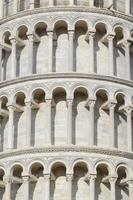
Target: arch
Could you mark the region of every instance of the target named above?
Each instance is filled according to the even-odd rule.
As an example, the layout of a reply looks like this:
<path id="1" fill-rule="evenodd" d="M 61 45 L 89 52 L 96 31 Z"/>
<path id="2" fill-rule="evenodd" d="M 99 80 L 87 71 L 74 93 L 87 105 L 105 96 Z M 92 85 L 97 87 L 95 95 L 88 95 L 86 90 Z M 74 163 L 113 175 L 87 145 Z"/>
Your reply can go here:
<path id="1" fill-rule="evenodd" d="M 104 27 L 106 31 L 106 33 L 111 33 L 112 31 L 112 26 L 105 20 L 99 20 L 95 21 L 95 22 L 93 26 L 93 29 L 96 30 L 96 27 L 100 26 L 99 27 L 101 26 L 102 30 Z"/>
<path id="2" fill-rule="evenodd" d="M 115 170 L 115 169 L 112 163 L 107 162 L 109 161 L 104 160 L 101 160 L 97 161 L 94 165 L 94 170 L 96 174 L 97 172 L 97 167 L 101 165 L 102 165 L 106 166 L 109 174 L 114 174 Z"/>
<path id="3" fill-rule="evenodd" d="M 19 162 L 17 162 L 13 164 L 10 169 L 10 174 L 14 176 L 18 176 L 16 174 L 17 172 L 19 177 L 21 177 L 23 170 L 24 172 L 24 166 Z M 16 172 L 13 171 L 16 170 Z"/>
<path id="4" fill-rule="evenodd" d="M 88 163 L 88 162 L 82 159 L 79 159 L 75 161 L 72 163 L 72 169 L 71 169 L 74 173 L 74 167 L 78 164 L 82 164 L 86 166 L 88 170 L 88 172 L 89 172 L 91 168 Z"/>
<path id="5" fill-rule="evenodd" d="M 94 95 L 96 99 L 97 94 L 101 92 L 102 93 L 106 94 L 106 95 L 109 100 L 109 96 L 110 96 L 107 88 L 99 86 L 99 87 L 94 89 Z"/>
<path id="6" fill-rule="evenodd" d="M 87 87 L 80 85 L 82 86 L 78 86 L 74 88 L 72 92 L 72 96 L 74 96 L 75 92 L 79 91 L 80 92 L 81 92 L 87 95 L 88 99 L 89 97 L 89 92 Z"/>
<path id="7" fill-rule="evenodd" d="M 63 20 L 59 19 L 54 22 L 54 27 L 53 25 L 54 29 L 62 27 L 66 27 L 68 30 L 69 25 L 67 21 L 62 19 Z"/>
<path id="8" fill-rule="evenodd" d="M 87 20 L 87 19 L 82 17 L 78 17 L 73 21 L 72 28 L 74 31 L 75 29 L 76 24 L 79 24 L 79 22 L 83 22 L 87 27 L 88 30 L 92 30 L 92 22 Z"/>
<path id="9" fill-rule="evenodd" d="M 43 21 L 38 21 L 40 22 L 36 22 L 34 25 L 34 30 L 37 34 L 37 36 L 38 34 L 40 38 L 41 37 L 47 34 L 47 23 L 46 23 Z"/>
<path id="10" fill-rule="evenodd" d="M 124 169 L 126 173 L 126 177 L 124 178 L 128 178 L 132 177 L 132 175 L 131 168 L 125 163 L 120 163 L 116 166 L 115 171 L 116 169 L 116 173 L 118 173 L 118 171 L 121 167 L 122 168 Z"/>
<path id="11" fill-rule="evenodd" d="M 18 27 L 17 32 L 17 36 L 22 39 L 24 40 L 27 39 L 27 35 L 28 29 L 27 25 L 22 25 Z"/>
<path id="12" fill-rule="evenodd" d="M 27 172 L 30 173 L 31 173 L 31 167 L 35 165 L 37 163 L 43 166 L 44 170 L 45 168 L 45 166 L 43 161 L 42 160 L 38 160 L 34 159 L 34 161 L 33 161 L 29 163 L 28 162 Z"/>
<path id="13" fill-rule="evenodd" d="M 68 167 L 65 161 L 61 160 L 56 160 L 55 162 L 55 160 L 51 162 L 48 167 L 48 171 L 51 172 L 54 166 L 56 167 L 57 166 L 64 166 L 66 169 L 67 172 L 67 167 Z"/>

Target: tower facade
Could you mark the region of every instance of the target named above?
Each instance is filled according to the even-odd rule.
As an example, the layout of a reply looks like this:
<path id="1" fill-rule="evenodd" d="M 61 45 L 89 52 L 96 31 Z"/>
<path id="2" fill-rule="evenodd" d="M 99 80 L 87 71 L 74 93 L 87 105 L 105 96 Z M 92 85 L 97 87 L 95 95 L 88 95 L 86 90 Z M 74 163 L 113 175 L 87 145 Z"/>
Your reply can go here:
<path id="1" fill-rule="evenodd" d="M 133 200 L 133 120 L 132 116 L 133 106 L 133 0 L 10 0 L 1 0 L 0 3 L 0 200 L 7 200 L 102 200 L 106 199 L 111 200 Z"/>

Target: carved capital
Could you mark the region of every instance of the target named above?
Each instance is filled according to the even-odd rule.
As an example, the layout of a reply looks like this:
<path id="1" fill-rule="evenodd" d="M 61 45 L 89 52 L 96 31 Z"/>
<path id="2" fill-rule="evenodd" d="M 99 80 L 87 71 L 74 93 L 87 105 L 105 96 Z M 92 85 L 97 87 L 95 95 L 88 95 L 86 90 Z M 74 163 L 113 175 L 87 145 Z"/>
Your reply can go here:
<path id="1" fill-rule="evenodd" d="M 51 175 L 49 174 L 44 174 L 44 179 L 45 181 L 49 181 L 51 177 Z"/>
<path id="2" fill-rule="evenodd" d="M 110 177 L 109 180 L 110 184 L 115 184 L 117 180 L 117 177 Z"/>
<path id="3" fill-rule="evenodd" d="M 70 182 L 73 180 L 73 174 L 68 174 L 66 175 L 66 179 L 69 183 Z"/>

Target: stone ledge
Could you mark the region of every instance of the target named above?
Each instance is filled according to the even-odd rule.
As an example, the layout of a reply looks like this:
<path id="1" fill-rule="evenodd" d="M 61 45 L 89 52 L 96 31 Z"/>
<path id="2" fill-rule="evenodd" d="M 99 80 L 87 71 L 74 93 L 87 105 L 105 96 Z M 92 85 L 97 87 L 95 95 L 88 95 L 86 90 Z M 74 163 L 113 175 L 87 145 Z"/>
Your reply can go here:
<path id="1" fill-rule="evenodd" d="M 21 77 L 14 79 L 0 82 L 0 89 L 4 87 L 5 87 L 21 83 L 26 82 L 47 79 L 45 80 L 52 79 L 56 79 L 67 78 L 71 78 L 69 79 L 75 78 L 79 79 L 79 78 L 83 79 L 94 80 L 105 81 L 114 83 L 121 84 L 125 86 L 133 87 L 133 81 L 128 80 L 115 77 L 101 75 L 91 74 L 74 73 L 50 73 L 46 74 L 42 74 L 38 75 L 39 74 L 27 76 L 23 77 Z"/>
<path id="2" fill-rule="evenodd" d="M 133 153 L 117 150 L 112 150 L 101 148 L 95 147 L 91 147 L 73 146 L 69 147 L 65 146 L 60 147 L 56 146 L 50 146 L 52 147 L 37 148 L 33 148 L 18 150 L 12 150 L 2 153 L 0 153 L 0 159 L 9 158 L 7 157 L 12 157 L 20 155 L 30 154 L 45 153 L 49 153 L 64 152 L 79 153 L 77 152 L 84 153 L 90 153 L 101 154 L 109 156 L 113 156 L 118 157 L 130 159 L 132 160 L 133 158 Z"/>
<path id="3" fill-rule="evenodd" d="M 63 11 L 78 12 L 84 12 L 102 14 L 109 15 L 115 17 L 121 18 L 125 20 L 127 20 L 131 22 L 133 22 L 133 17 L 132 15 L 128 15 L 124 13 L 116 11 L 117 10 L 109 10 L 105 8 L 101 9 L 97 8 L 90 8 L 86 6 L 71 6 L 73 7 L 69 6 L 68 7 L 58 6 L 60 7 L 52 6 L 54 7 L 49 7 L 37 8 L 32 10 L 28 10 L 22 11 L 8 17 L 6 17 L 0 20 L 0 25 L 12 20 L 16 19 L 17 18 L 26 17 L 24 16 L 28 15 L 26 16 L 40 13 L 55 12 Z"/>

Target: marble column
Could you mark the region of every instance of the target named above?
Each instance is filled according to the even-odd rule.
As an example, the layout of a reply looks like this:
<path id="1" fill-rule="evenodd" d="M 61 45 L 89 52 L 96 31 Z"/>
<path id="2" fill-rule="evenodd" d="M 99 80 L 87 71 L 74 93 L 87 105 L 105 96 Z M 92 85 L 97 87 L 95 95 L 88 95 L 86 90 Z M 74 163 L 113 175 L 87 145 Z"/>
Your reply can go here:
<path id="1" fill-rule="evenodd" d="M 111 200 L 116 200 L 116 184 L 117 178 L 115 177 L 110 177 L 109 180 L 111 193 L 110 196 L 111 196 Z"/>
<path id="2" fill-rule="evenodd" d="M 3 47 L 4 46 L 0 45 L 0 81 L 2 81 L 2 59 L 3 51 Z"/>
<path id="3" fill-rule="evenodd" d="M 52 122 L 51 124 L 52 120 L 52 115 L 51 117 L 52 113 L 52 99 L 46 99 L 47 109 L 47 145 L 51 145 L 52 141 L 51 135 L 52 137 L 51 132 L 51 128 Z"/>
<path id="4" fill-rule="evenodd" d="M 129 79 L 130 81 L 131 77 L 131 68 L 130 63 L 131 65 L 130 60 L 130 46 L 131 42 L 129 41 L 125 41 L 124 43 L 125 49 L 125 53 L 126 65 L 127 75 L 127 79 Z"/>
<path id="5" fill-rule="evenodd" d="M 129 107 L 125 108 L 127 116 L 127 138 L 128 142 L 127 140 L 128 147 L 128 151 L 132 151 L 133 150 L 133 146 L 132 139 L 133 141 L 132 130 L 132 115 L 133 107 L 127 106 Z"/>
<path id="6" fill-rule="evenodd" d="M 115 139 L 116 141 L 115 136 L 115 109 L 116 103 L 114 102 L 110 102 L 109 104 L 109 108 L 110 122 L 110 146 L 111 148 L 115 148 Z"/>
<path id="7" fill-rule="evenodd" d="M 109 52 L 109 74 L 110 76 L 114 76 L 115 75 L 114 68 L 114 45 L 113 41 L 114 39 L 114 35 L 108 35 L 107 40 L 108 38 Z"/>
<path id="8" fill-rule="evenodd" d="M 74 0 L 69 0 L 69 5 L 72 6 L 74 5 Z"/>
<path id="9" fill-rule="evenodd" d="M 34 9 L 34 1 L 36 0 L 30 0 L 30 9 Z"/>
<path id="10" fill-rule="evenodd" d="M 126 14 L 129 14 L 127 15 L 131 14 L 131 3 L 129 2 L 133 0 L 126 0 L 125 6 L 125 10 Z"/>
<path id="11" fill-rule="evenodd" d="M 67 179 L 67 198 L 68 200 L 72 200 L 72 185 L 73 175 L 72 174 L 68 174 L 66 175 Z"/>
<path id="12" fill-rule="evenodd" d="M 49 42 L 48 53 L 48 72 L 52 72 L 53 70 L 53 31 L 48 31 L 47 33 L 49 38 Z"/>
<path id="13" fill-rule="evenodd" d="M 32 127 L 31 121 L 32 119 L 31 120 L 32 114 L 32 102 L 30 101 L 26 102 L 25 101 L 26 109 L 26 138 L 25 145 L 26 147 L 30 147 L 31 145 L 31 141 Z"/>
<path id="14" fill-rule="evenodd" d="M 69 61 L 68 64 L 68 72 L 73 72 L 74 58 L 74 31 L 68 31 L 69 42 L 68 55 L 69 60 L 68 58 Z"/>
<path id="15" fill-rule="evenodd" d="M 67 143 L 68 145 L 72 145 L 72 139 L 73 141 L 72 136 L 73 122 L 73 115 L 72 117 L 73 113 L 72 111 L 73 107 L 73 99 L 68 99 L 67 102 Z"/>
<path id="16" fill-rule="evenodd" d="M 90 200 L 95 200 L 95 184 L 96 176 L 97 175 L 93 174 L 89 176 L 91 177 L 89 179 L 90 187 Z"/>
<path id="17" fill-rule="evenodd" d="M 126 183 L 128 183 L 129 189 L 129 200 L 132 200 L 133 198 L 133 180 L 130 180 Z"/>
<path id="18" fill-rule="evenodd" d="M 95 66 L 93 65 L 95 65 L 94 61 L 95 57 L 94 54 L 95 56 L 94 49 L 94 40 L 95 32 L 91 31 L 93 32 L 89 32 L 89 39 L 90 53 L 90 58 L 89 56 L 90 62 L 90 71 L 89 69 L 90 73 L 94 73 L 95 71 Z"/>
<path id="19" fill-rule="evenodd" d="M 15 107 L 12 105 L 10 105 L 8 106 L 9 114 L 8 129 L 8 146 L 7 144 L 8 148 L 9 149 L 13 149 L 14 147 L 14 115 Z"/>
<path id="20" fill-rule="evenodd" d="M 33 34 L 28 34 L 27 37 L 28 37 L 29 45 L 28 50 L 29 54 L 28 59 L 28 74 L 32 74 L 33 73 L 33 69 L 34 57 L 34 38 Z"/>
<path id="21" fill-rule="evenodd" d="M 44 174 L 44 178 L 45 190 L 45 194 L 44 198 L 45 200 L 49 200 L 50 198 L 50 174 Z"/>
<path id="22" fill-rule="evenodd" d="M 0 20 L 3 16 L 3 1 L 5 0 L 0 0 Z"/>
<path id="23" fill-rule="evenodd" d="M 13 0 L 13 14 L 16 14 L 18 10 L 18 0 Z"/>
<path id="24" fill-rule="evenodd" d="M 23 181 L 23 191 L 24 189 L 23 195 L 23 199 L 25 200 L 29 200 L 29 176 L 24 176 L 22 177 Z"/>
<path id="25" fill-rule="evenodd" d="M 54 4 L 54 0 L 49 0 L 49 6 L 53 6 Z"/>
<path id="26" fill-rule="evenodd" d="M 90 99 L 88 103 L 89 105 L 90 112 L 89 125 L 90 123 L 89 129 L 89 133 L 90 139 L 89 137 L 90 142 L 88 143 L 92 146 L 95 145 L 95 130 L 94 129 L 95 125 L 95 121 L 94 117 L 95 113 L 94 114 L 95 110 L 95 104 L 96 100 L 92 99 L 93 100 Z"/>
<path id="27" fill-rule="evenodd" d="M 5 185 L 5 199 L 7 200 L 11 200 L 11 182 L 10 178 L 6 178 L 4 179 Z"/>
<path id="28" fill-rule="evenodd" d="M 12 45 L 11 58 L 12 56 L 11 60 L 12 59 L 11 63 L 12 61 L 11 66 L 11 76 L 13 80 L 16 76 L 16 67 L 17 61 L 16 57 L 17 51 L 17 42 L 15 38 L 11 38 L 10 41 Z"/>

